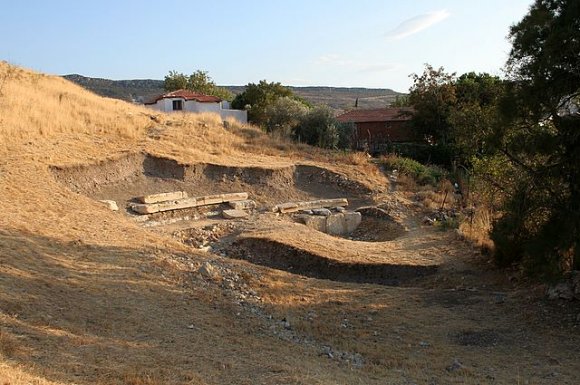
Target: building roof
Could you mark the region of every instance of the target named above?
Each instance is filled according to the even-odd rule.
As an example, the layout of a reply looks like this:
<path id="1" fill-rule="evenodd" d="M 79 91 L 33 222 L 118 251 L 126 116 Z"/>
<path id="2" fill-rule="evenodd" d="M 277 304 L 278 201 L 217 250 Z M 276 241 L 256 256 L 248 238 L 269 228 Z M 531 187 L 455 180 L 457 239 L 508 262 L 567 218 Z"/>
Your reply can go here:
<path id="1" fill-rule="evenodd" d="M 162 94 L 156 97 L 152 100 L 145 103 L 146 104 L 154 104 L 158 101 L 162 99 L 177 98 L 181 98 L 185 100 L 194 100 L 201 103 L 218 103 L 222 101 L 222 99 L 218 97 L 194 92 L 187 90 L 182 89 Z"/>
<path id="2" fill-rule="evenodd" d="M 342 114 L 337 117 L 338 122 L 353 122 L 357 123 L 366 122 L 376 122 L 399 121 L 405 121 L 410 120 L 412 109 L 410 108 L 381 108 L 377 109 L 355 109 Z"/>

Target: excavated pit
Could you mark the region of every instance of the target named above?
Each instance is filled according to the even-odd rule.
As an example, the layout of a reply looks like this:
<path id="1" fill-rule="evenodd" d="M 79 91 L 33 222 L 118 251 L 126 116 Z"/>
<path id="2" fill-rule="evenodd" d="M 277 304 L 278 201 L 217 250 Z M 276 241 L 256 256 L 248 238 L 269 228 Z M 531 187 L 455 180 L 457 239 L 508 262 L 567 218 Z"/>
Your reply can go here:
<path id="1" fill-rule="evenodd" d="M 184 164 L 172 159 L 144 153 L 131 153 L 119 157 L 103 160 L 93 164 L 66 167 L 52 166 L 51 170 L 56 180 L 71 190 L 98 200 L 104 199 L 116 201 L 120 207 L 125 207 L 134 197 L 168 191 L 185 191 L 192 196 L 196 196 L 245 191 L 263 207 L 287 201 L 335 198 L 347 196 L 352 206 L 356 207 L 370 203 L 370 192 L 369 188 L 342 175 L 317 166 L 295 165 L 280 167 L 248 167 L 228 166 L 206 163 Z"/>
<path id="2" fill-rule="evenodd" d="M 128 206 L 135 197 L 169 191 L 185 191 L 191 196 L 197 196 L 244 191 L 258 203 L 258 212 L 281 202 L 348 197 L 350 210 L 370 204 L 371 192 L 369 188 L 342 175 L 319 167 L 307 165 L 293 165 L 275 168 L 226 166 L 206 163 L 184 164 L 172 159 L 144 153 L 131 153 L 119 157 L 103 160 L 93 164 L 68 167 L 52 166 L 51 170 L 56 180 L 72 191 L 100 200 L 113 200 L 122 208 L 126 208 L 125 215 L 129 214 Z M 297 249 L 287 245 L 262 239 L 239 238 L 246 226 L 256 219 L 256 215 L 247 221 L 233 227 L 226 221 L 217 226 L 181 229 L 167 234 L 195 248 L 215 247 L 230 257 L 247 260 L 254 263 L 311 277 L 338 281 L 392 285 L 435 272 L 436 266 L 412 266 L 389 264 L 342 263 L 323 256 Z M 362 220 L 359 228 L 343 237 L 355 240 L 371 242 L 381 242 L 391 240 L 403 234 L 405 230 L 384 211 L 370 207 L 361 207 Z M 198 219 L 215 215 L 224 207 L 217 205 L 147 215 L 144 225 L 167 225 L 181 220 Z M 222 237 L 228 238 L 227 242 L 223 242 Z"/>
<path id="3" fill-rule="evenodd" d="M 377 284 L 391 286 L 397 286 L 405 282 L 432 274 L 438 270 L 436 265 L 408 265 L 365 263 L 344 263 L 272 240 L 257 238 L 242 238 L 233 242 L 227 251 L 229 257 L 246 260 L 252 263 L 313 278 L 345 282 Z"/>

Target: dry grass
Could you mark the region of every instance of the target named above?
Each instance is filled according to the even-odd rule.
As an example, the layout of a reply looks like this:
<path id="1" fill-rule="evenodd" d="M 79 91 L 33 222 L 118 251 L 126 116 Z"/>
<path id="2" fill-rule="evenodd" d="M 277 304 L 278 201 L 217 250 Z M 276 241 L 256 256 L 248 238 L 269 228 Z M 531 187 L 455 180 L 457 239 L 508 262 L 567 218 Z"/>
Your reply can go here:
<path id="1" fill-rule="evenodd" d="M 474 208 L 470 214 L 465 219 L 459 228 L 462 235 L 475 244 L 486 254 L 490 254 L 493 253 L 494 247 L 493 241 L 491 240 L 489 235 L 492 228 L 493 217 L 489 210 L 485 208 L 476 209 Z"/>

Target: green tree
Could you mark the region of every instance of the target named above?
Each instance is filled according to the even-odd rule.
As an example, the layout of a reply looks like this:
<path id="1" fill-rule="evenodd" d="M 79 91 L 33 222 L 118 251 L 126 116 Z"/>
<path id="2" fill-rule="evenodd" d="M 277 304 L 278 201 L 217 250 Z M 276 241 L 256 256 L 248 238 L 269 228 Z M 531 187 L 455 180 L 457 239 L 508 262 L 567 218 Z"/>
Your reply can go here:
<path id="1" fill-rule="evenodd" d="M 336 148 L 339 143 L 340 137 L 337 121 L 332 110 L 326 106 L 319 106 L 310 110 L 303 118 L 300 124 L 295 128 L 294 135 L 297 140 L 317 147 L 332 149 Z"/>
<path id="2" fill-rule="evenodd" d="M 164 84 L 165 90 L 169 92 L 181 89 L 185 89 L 202 94 L 215 96 L 225 100 L 232 100 L 233 94 L 226 89 L 222 87 L 217 86 L 213 80 L 209 75 L 207 71 L 198 70 L 188 76 L 182 73 L 175 71 L 170 71 L 169 74 L 165 77 Z"/>
<path id="3" fill-rule="evenodd" d="M 169 74 L 165 76 L 164 83 L 164 87 L 165 91 L 169 92 L 181 89 L 187 89 L 188 81 L 188 77 L 182 73 L 177 73 L 179 72 L 172 70 L 174 71 L 169 71 Z"/>
<path id="4" fill-rule="evenodd" d="M 503 176 L 509 188 L 503 216 L 493 226 L 492 237 L 496 245 L 496 255 L 498 262 L 505 264 L 522 260 L 531 270 L 545 274 L 560 272 L 568 268 L 580 269 L 580 161 L 580 116 L 577 111 L 577 99 L 580 93 L 580 4 L 577 0 L 536 0 L 525 17 L 510 29 L 512 47 L 507 65 L 511 81 L 501 107 L 502 124 L 496 126 L 493 137 L 494 143 L 512 171 Z"/>
<path id="5" fill-rule="evenodd" d="M 409 102 L 414 109 L 412 120 L 413 128 L 429 142 L 433 144 L 439 144 L 446 145 L 449 139 L 450 131 L 449 115 L 456 102 L 455 88 L 453 84 L 455 78 L 455 74 L 449 74 L 445 72 L 443 66 L 436 70 L 430 65 L 426 63 L 424 72 L 420 75 L 416 74 L 411 75 L 414 84 L 410 87 Z"/>
<path id="6" fill-rule="evenodd" d="M 245 109 L 248 111 L 248 120 L 253 123 L 263 127 L 267 127 L 268 119 L 266 109 L 274 103 L 277 99 L 284 97 L 295 98 L 292 91 L 278 82 L 269 82 L 262 80 L 257 84 L 253 83 L 249 83 L 244 91 L 236 96 L 232 102 L 232 108 Z"/>
<path id="7" fill-rule="evenodd" d="M 483 73 L 478 74 L 471 72 L 462 75 L 454 82 L 456 102 L 449 112 L 448 121 L 450 125 L 450 140 L 453 144 L 456 159 L 466 166 L 470 166 L 474 157 L 482 157 L 494 153 L 496 149 L 492 146 L 493 142 L 489 139 L 498 123 L 498 115 L 499 103 L 505 92 L 505 83 L 498 77 Z"/>
<path id="8" fill-rule="evenodd" d="M 272 103 L 266 106 L 265 110 L 265 114 L 267 118 L 266 127 L 268 132 L 274 132 L 286 137 L 291 137 L 293 131 L 300 123 L 305 115 L 308 111 L 308 107 L 301 102 L 287 96 L 279 98 Z"/>

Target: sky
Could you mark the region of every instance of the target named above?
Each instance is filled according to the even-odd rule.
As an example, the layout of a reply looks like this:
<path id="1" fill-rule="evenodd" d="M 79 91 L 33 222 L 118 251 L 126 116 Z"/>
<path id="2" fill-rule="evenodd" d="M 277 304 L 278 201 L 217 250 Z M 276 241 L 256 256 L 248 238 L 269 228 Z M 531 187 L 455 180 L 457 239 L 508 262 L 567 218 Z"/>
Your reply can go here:
<path id="1" fill-rule="evenodd" d="M 511 25 L 519 21 L 527 12 L 533 0 L 296 0 L 292 1 L 252 0 L 189 0 L 117 0 L 79 1 L 51 0 L 0 0 L 0 60 L 41 72 L 60 75 L 76 73 L 87 76 L 114 79 L 162 79 L 171 70 L 190 74 L 197 70 L 206 70 L 218 85 L 243 85 L 264 79 L 287 85 L 384 88 L 407 92 L 412 82 L 409 74 L 422 72 L 426 63 L 459 74 L 472 71 L 500 75 L 511 47 L 507 37 Z"/>

